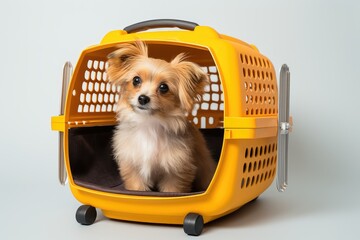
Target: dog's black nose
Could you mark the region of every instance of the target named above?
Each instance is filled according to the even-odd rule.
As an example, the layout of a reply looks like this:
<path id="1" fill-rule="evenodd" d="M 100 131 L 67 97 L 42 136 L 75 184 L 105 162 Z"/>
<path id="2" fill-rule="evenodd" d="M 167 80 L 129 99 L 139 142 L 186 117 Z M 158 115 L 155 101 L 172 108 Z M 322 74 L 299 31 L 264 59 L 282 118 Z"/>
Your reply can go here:
<path id="1" fill-rule="evenodd" d="M 138 98 L 138 102 L 142 105 L 145 105 L 150 102 L 150 98 L 148 96 L 144 95 L 140 95 Z"/>

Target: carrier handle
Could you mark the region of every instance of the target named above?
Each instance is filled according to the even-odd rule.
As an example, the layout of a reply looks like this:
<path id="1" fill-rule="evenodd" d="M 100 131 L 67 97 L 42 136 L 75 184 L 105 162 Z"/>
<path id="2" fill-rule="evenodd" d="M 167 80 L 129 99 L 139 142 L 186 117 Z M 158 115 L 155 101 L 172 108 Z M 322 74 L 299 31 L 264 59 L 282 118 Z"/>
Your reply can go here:
<path id="1" fill-rule="evenodd" d="M 141 31 L 145 31 L 149 29 L 156 28 L 174 28 L 176 27 L 181 29 L 190 30 L 194 30 L 196 26 L 200 26 L 198 24 L 193 22 L 181 20 L 173 19 L 156 19 L 152 20 L 149 20 L 133 24 L 126 27 L 123 29 L 128 33 L 133 33 Z"/>

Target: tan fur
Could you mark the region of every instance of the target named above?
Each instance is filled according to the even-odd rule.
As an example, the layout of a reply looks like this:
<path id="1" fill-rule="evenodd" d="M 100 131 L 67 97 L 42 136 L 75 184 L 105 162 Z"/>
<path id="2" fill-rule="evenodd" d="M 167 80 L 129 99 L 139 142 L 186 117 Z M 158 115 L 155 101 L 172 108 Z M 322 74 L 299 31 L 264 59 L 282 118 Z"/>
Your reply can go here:
<path id="1" fill-rule="evenodd" d="M 180 54 L 176 57 L 170 63 L 160 59 L 149 58 L 146 44 L 138 40 L 134 44 L 123 44 L 115 51 L 109 54 L 107 74 L 110 82 L 121 87 L 121 92 L 117 110 L 118 125 L 114 134 L 113 141 L 114 154 L 126 189 L 143 191 L 156 190 L 164 192 L 185 192 L 205 190 L 212 179 L 216 167 L 207 148 L 201 133 L 187 120 L 186 113 L 192 110 L 195 101 L 199 100 L 204 91 L 204 87 L 210 83 L 207 76 L 198 65 L 184 60 L 184 54 Z M 149 103 L 142 104 L 139 99 L 140 95 L 148 97 Z M 160 91 L 160 85 L 164 86 L 165 83 L 169 90 L 165 92 Z M 134 77 L 141 79 L 141 85 L 134 84 Z"/>

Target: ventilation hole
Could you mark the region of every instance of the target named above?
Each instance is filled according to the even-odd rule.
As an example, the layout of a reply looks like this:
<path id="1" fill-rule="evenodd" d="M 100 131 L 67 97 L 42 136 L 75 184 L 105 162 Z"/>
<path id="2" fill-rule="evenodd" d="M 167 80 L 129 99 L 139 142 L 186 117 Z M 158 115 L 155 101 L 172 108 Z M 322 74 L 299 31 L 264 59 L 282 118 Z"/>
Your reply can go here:
<path id="1" fill-rule="evenodd" d="M 217 69 L 216 66 L 210 66 L 209 68 L 209 72 L 212 73 L 217 73 Z"/>
<path id="2" fill-rule="evenodd" d="M 219 85 L 217 84 L 211 84 L 211 90 L 214 92 L 219 92 Z"/>
<path id="3" fill-rule="evenodd" d="M 90 73 L 87 69 L 84 74 L 84 76 L 85 80 L 89 80 L 90 76 Z"/>
<path id="4" fill-rule="evenodd" d="M 218 102 L 220 99 L 220 95 L 217 93 L 213 93 L 212 96 L 212 101 L 214 101 Z"/>
<path id="5" fill-rule="evenodd" d="M 254 157 L 253 156 L 253 148 L 251 148 L 250 151 L 250 158 Z"/>
<path id="6" fill-rule="evenodd" d="M 211 86 L 207 85 L 204 87 L 204 91 L 206 92 L 210 92 L 210 87 Z"/>
<path id="7" fill-rule="evenodd" d="M 257 84 L 255 83 L 254 82 L 253 86 L 255 93 L 257 90 Z"/>
<path id="8" fill-rule="evenodd" d="M 255 57 L 254 56 L 254 61 L 256 66 L 258 66 L 257 58 Z"/>
<path id="9" fill-rule="evenodd" d="M 200 125 L 201 123 L 200 127 L 202 128 L 206 128 L 206 117 L 201 117 L 200 121 L 201 119 L 201 122 Z"/>
<path id="10" fill-rule="evenodd" d="M 92 60 L 88 60 L 87 64 L 87 68 L 91 69 L 92 67 L 93 61 Z"/>
<path id="11" fill-rule="evenodd" d="M 260 72 L 261 71 L 257 70 L 257 78 L 261 79 L 260 78 Z"/>
<path id="12" fill-rule="evenodd" d="M 109 104 L 107 107 L 107 112 L 112 112 L 112 105 Z"/>
<path id="13" fill-rule="evenodd" d="M 95 92 L 99 92 L 99 88 L 100 84 L 97 82 L 94 84 L 94 88 Z"/>
<path id="14" fill-rule="evenodd" d="M 111 85 L 112 84 L 108 83 L 106 85 L 106 92 L 110 93 L 111 91 Z"/>
<path id="15" fill-rule="evenodd" d="M 255 74 L 255 70 L 252 70 L 252 77 L 255 78 L 256 77 Z"/>
<path id="16" fill-rule="evenodd" d="M 258 155 L 258 147 L 256 147 L 255 150 L 255 157 L 259 156 Z"/>
<path id="17" fill-rule="evenodd" d="M 92 94 L 88 93 L 87 92 L 86 97 L 85 99 L 87 103 L 90 103 L 91 101 L 91 95 Z"/>
<path id="18" fill-rule="evenodd" d="M 113 93 L 116 93 L 117 90 L 115 85 L 112 85 L 111 90 Z"/>
<path id="19" fill-rule="evenodd" d="M 218 76 L 215 74 L 211 74 L 210 77 L 211 82 L 217 83 L 218 81 Z"/>
<path id="20" fill-rule="evenodd" d="M 253 176 L 251 180 L 251 185 L 252 187 L 255 181 L 255 177 Z"/>
<path id="21" fill-rule="evenodd" d="M 117 109 L 117 104 L 113 104 L 113 111 L 115 112 Z"/>
<path id="22" fill-rule="evenodd" d="M 95 112 L 100 112 L 101 108 L 102 107 L 98 104 L 97 103 L 95 110 Z"/>
<path id="23" fill-rule="evenodd" d="M 201 109 L 204 110 L 208 110 L 209 108 L 209 104 L 207 103 L 202 103 L 201 105 Z"/>
<path id="24" fill-rule="evenodd" d="M 259 175 L 257 175 L 256 178 L 256 182 L 254 183 L 258 184 L 259 180 Z"/>
<path id="25" fill-rule="evenodd" d="M 107 105 L 103 104 L 101 110 L 101 112 L 106 112 L 106 106 Z"/>
<path id="26" fill-rule="evenodd" d="M 245 151 L 245 158 L 249 157 L 248 156 L 248 151 L 249 153 L 248 148 L 246 148 Z"/>
<path id="27" fill-rule="evenodd" d="M 248 172 L 251 172 L 252 168 L 252 163 L 250 162 L 248 166 Z"/>
<path id="28" fill-rule="evenodd" d="M 264 174 L 262 173 L 260 177 L 260 182 L 264 181 L 263 180 Z"/>
<path id="29" fill-rule="evenodd" d="M 89 107 L 86 103 L 83 108 L 83 112 L 88 112 L 89 111 Z"/>
<path id="30" fill-rule="evenodd" d="M 251 70 L 249 68 L 247 71 L 247 76 L 250 77 L 251 77 Z"/>
<path id="31" fill-rule="evenodd" d="M 246 181 L 246 187 L 248 187 L 250 183 L 250 178 L 248 177 Z"/>
<path id="32" fill-rule="evenodd" d="M 90 112 L 95 112 L 95 105 L 91 104 L 90 107 Z"/>
<path id="33" fill-rule="evenodd" d="M 210 101 L 210 94 L 209 93 L 206 93 L 202 96 L 202 100 L 207 102 Z"/>
<path id="34" fill-rule="evenodd" d="M 100 61 L 99 64 L 99 69 L 102 70 L 104 69 L 104 61 Z"/>
<path id="35" fill-rule="evenodd" d="M 253 171 L 256 171 L 257 169 L 257 162 L 255 160 L 253 167 Z"/>
<path id="36" fill-rule="evenodd" d="M 253 60 L 252 56 L 249 56 L 250 64 L 253 65 Z"/>
<path id="37" fill-rule="evenodd" d="M 110 94 L 110 95 L 109 99 L 110 103 L 114 103 L 114 94 Z"/>
<path id="38" fill-rule="evenodd" d="M 244 87 L 247 92 L 248 89 L 248 83 L 246 82 L 244 82 Z"/>
<path id="39" fill-rule="evenodd" d="M 101 103 L 103 102 L 103 94 L 99 93 L 98 96 L 98 102 Z"/>
<path id="40" fill-rule="evenodd" d="M 99 63 L 96 59 L 93 63 L 93 68 L 96 69 L 98 68 L 98 65 Z"/>
<path id="41" fill-rule="evenodd" d="M 91 71 L 91 75 L 90 76 L 91 80 L 95 80 L 96 76 L 96 72 L 95 71 Z"/>
<path id="42" fill-rule="evenodd" d="M 115 102 L 118 102 L 119 100 L 119 94 L 115 94 Z"/>
<path id="43" fill-rule="evenodd" d="M 243 55 L 241 53 L 240 55 L 240 59 L 243 64 L 244 62 Z"/>
<path id="44" fill-rule="evenodd" d="M 261 168 L 261 160 L 259 160 L 258 163 L 258 170 L 262 169 Z"/>
<path id="45" fill-rule="evenodd" d="M 88 89 L 91 93 L 93 90 L 93 83 L 91 82 L 90 81 L 88 85 Z"/>
<path id="46" fill-rule="evenodd" d="M 218 103 L 211 103 L 210 108 L 210 110 L 218 110 Z"/>
<path id="47" fill-rule="evenodd" d="M 241 188 L 243 188 L 245 183 L 245 179 L 243 178 L 242 177 L 241 184 Z"/>
<path id="48" fill-rule="evenodd" d="M 198 123 L 198 118 L 196 117 L 193 118 L 193 123 L 197 125 Z"/>
<path id="49" fill-rule="evenodd" d="M 245 163 L 244 162 L 243 169 L 243 173 L 245 173 L 247 168 L 247 164 Z"/>
<path id="50" fill-rule="evenodd" d="M 76 90 L 75 89 L 72 91 L 72 95 L 75 96 L 76 96 Z"/>
<path id="51" fill-rule="evenodd" d="M 109 96 L 106 92 L 104 95 L 104 97 L 103 101 L 106 103 L 108 103 Z"/>
<path id="52" fill-rule="evenodd" d="M 249 101 L 249 96 L 247 94 L 245 97 L 245 102 L 248 103 Z"/>
<path id="53" fill-rule="evenodd" d="M 246 70 L 247 69 L 243 68 L 243 76 L 246 77 Z"/>
<path id="54" fill-rule="evenodd" d="M 248 63 L 248 57 L 249 56 L 245 55 L 245 61 L 247 65 Z"/>
<path id="55" fill-rule="evenodd" d="M 101 83 L 100 87 L 100 91 L 103 92 L 105 91 L 105 83 Z"/>
<path id="56" fill-rule="evenodd" d="M 105 81 L 107 80 L 107 73 L 105 71 L 102 75 L 102 80 Z"/>
<path id="57" fill-rule="evenodd" d="M 261 79 L 264 80 L 265 79 L 263 70 L 261 73 Z"/>
<path id="58" fill-rule="evenodd" d="M 85 93 L 87 89 L 87 82 L 83 82 L 82 85 L 82 89 Z"/>
<path id="59" fill-rule="evenodd" d="M 93 103 L 97 103 L 97 94 L 93 93 L 92 96 L 92 101 Z"/>
<path id="60" fill-rule="evenodd" d="M 266 167 L 269 167 L 270 162 L 270 158 L 268 158 L 266 162 Z"/>
<path id="61" fill-rule="evenodd" d="M 262 166 L 263 170 L 265 168 L 266 160 L 267 159 L 263 159 Z"/>
<path id="62" fill-rule="evenodd" d="M 103 80 L 102 79 L 102 72 L 98 71 L 97 74 L 96 80 L 97 79 L 99 81 Z"/>
<path id="63" fill-rule="evenodd" d="M 80 102 L 83 103 L 84 103 L 85 100 L 85 96 L 82 92 L 80 95 Z"/>
<path id="64" fill-rule="evenodd" d="M 78 105 L 78 111 L 80 114 L 83 110 L 83 106 L 82 105 Z"/>
<path id="65" fill-rule="evenodd" d="M 208 119 L 208 123 L 211 125 L 215 124 L 214 123 L 214 118 L 213 117 L 209 117 Z"/>

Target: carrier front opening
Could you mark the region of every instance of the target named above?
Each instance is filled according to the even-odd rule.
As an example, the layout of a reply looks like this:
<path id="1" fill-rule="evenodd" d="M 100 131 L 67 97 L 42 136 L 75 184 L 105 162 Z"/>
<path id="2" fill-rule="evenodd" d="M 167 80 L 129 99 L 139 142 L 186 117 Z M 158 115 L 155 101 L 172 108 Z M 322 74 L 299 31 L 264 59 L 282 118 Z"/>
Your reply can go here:
<path id="1" fill-rule="evenodd" d="M 75 70 L 73 78 L 74 84 L 72 91 L 68 97 L 71 104 L 69 119 L 74 125 L 68 130 L 69 160 L 71 172 L 75 184 L 88 188 L 107 192 L 137 195 L 160 196 L 178 196 L 196 194 L 201 192 L 177 193 L 170 193 L 129 191 L 125 189 L 112 153 L 112 137 L 116 123 L 115 112 L 119 95 L 119 88 L 112 85 L 107 81 L 106 70 L 107 55 L 116 49 L 117 45 L 110 45 L 83 53 Z M 187 119 L 200 130 L 204 137 L 214 160 L 218 162 L 222 150 L 223 138 L 224 99 L 221 81 L 216 65 L 208 48 L 184 44 L 165 42 L 147 42 L 149 53 L 149 57 L 158 58 L 170 61 L 180 53 L 185 53 L 188 61 L 196 62 L 209 75 L 210 84 L 206 89 L 201 101 L 195 104 Z"/>

